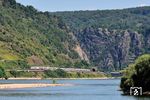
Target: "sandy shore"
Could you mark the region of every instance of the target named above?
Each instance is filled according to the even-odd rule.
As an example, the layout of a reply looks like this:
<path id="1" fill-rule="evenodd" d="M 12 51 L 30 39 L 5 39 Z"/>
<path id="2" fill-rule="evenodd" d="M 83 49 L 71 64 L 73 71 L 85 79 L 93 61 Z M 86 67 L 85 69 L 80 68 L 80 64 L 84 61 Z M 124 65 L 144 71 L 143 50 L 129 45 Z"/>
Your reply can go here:
<path id="1" fill-rule="evenodd" d="M 32 84 L 0 84 L 0 89 L 13 89 L 26 88 L 31 88 L 44 87 L 48 87 L 61 86 L 74 86 L 71 84 L 50 84 L 38 83 L 34 83 Z"/>
<path id="2" fill-rule="evenodd" d="M 38 83 L 34 83 L 30 84 L 0 84 L 0 90 L 5 89 L 12 89 L 27 88 L 31 88 L 42 87 L 46 87 L 61 86 L 73 86 L 73 84 L 52 84 Z M 71 80 L 83 79 L 87 80 L 85 79 L 92 80 L 96 80 L 94 79 L 100 80 L 111 79 L 115 79 L 113 78 L 104 77 L 102 78 L 46 78 L 49 80 L 55 80 L 53 79 L 58 80 L 68 80 L 72 79 Z M 9 78 L 9 80 L 43 80 L 40 78 Z"/>

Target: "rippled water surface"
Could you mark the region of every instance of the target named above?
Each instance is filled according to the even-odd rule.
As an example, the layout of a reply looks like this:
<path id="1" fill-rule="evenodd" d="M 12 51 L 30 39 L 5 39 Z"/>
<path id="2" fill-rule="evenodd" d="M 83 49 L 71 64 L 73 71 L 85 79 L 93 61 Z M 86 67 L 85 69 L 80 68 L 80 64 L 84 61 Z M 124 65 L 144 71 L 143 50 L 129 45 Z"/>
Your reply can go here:
<path id="1" fill-rule="evenodd" d="M 4 90 L 0 90 L 0 100 L 150 100 L 150 98 L 143 98 L 145 97 L 139 98 L 131 96 L 123 96 L 121 91 L 117 91 L 119 90 L 119 86 L 120 80 L 118 79 L 109 79 L 107 80 L 57 80 L 57 83 L 67 83 L 74 84 L 74 86 L 53 87 L 35 88 L 22 89 Z M 0 80 L 0 83 L 52 83 L 51 80 L 11 80 L 3 81 L 5 80 Z"/>

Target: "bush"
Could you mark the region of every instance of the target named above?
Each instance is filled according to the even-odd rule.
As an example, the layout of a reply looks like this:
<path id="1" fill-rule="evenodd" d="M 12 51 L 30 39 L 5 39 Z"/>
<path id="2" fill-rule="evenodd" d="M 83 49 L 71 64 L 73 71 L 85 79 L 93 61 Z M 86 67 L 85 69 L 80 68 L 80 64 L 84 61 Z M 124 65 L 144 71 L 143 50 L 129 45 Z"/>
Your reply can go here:
<path id="1" fill-rule="evenodd" d="M 56 73 L 54 71 L 48 70 L 44 72 L 45 76 L 46 77 L 57 78 L 58 77 Z"/>
<path id="2" fill-rule="evenodd" d="M 140 56 L 135 62 L 135 64 L 129 66 L 124 72 L 124 76 L 122 77 L 120 86 L 124 93 L 129 93 L 129 90 L 131 86 L 134 87 L 142 87 L 143 91 L 143 92 L 150 91 L 150 86 L 149 88 L 150 80 L 150 55 L 148 54 L 146 55 Z"/>
<path id="3" fill-rule="evenodd" d="M 0 78 L 4 78 L 7 79 L 7 76 L 3 67 L 0 66 Z"/>
<path id="4" fill-rule="evenodd" d="M 68 75 L 66 71 L 65 73 L 65 71 L 61 69 L 58 69 L 54 71 L 49 70 L 44 72 L 45 76 L 45 77 L 58 78 L 66 78 Z"/>
<path id="5" fill-rule="evenodd" d="M 73 65 L 77 68 L 89 68 L 91 66 L 86 62 L 88 61 L 82 60 L 79 62 L 77 62 Z"/>
<path id="6" fill-rule="evenodd" d="M 11 73 L 10 74 L 14 77 L 15 77 L 15 78 L 19 76 L 19 73 L 17 71 L 13 70 L 9 72 Z"/>

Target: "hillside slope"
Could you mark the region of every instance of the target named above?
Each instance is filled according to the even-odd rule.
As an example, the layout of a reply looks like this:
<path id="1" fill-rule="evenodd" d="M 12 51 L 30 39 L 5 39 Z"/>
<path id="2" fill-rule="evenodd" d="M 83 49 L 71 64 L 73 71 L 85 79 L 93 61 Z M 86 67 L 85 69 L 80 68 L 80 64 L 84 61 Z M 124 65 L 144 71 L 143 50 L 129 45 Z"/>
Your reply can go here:
<path id="1" fill-rule="evenodd" d="M 31 6 L 26 7 L 20 4 L 16 3 L 16 1 L 14 0 L 0 0 L 0 61 L 0 65 L 2 65 L 8 68 L 12 68 L 27 67 L 33 65 L 45 65 L 55 67 L 71 67 L 75 65 L 75 63 L 80 63 L 81 58 L 80 58 L 78 54 L 75 50 L 77 43 L 73 38 L 73 36 L 67 32 L 65 23 L 63 23 L 61 19 L 59 17 L 51 15 L 47 12 L 40 12 L 35 9 Z"/>
<path id="2" fill-rule="evenodd" d="M 93 66 L 95 66 L 104 71 L 109 71 L 120 70 L 127 66 L 128 64 L 133 62 L 136 58 L 142 54 L 150 53 L 150 25 L 149 27 L 150 19 L 150 7 L 143 7 L 127 9 L 122 10 L 86 11 L 62 12 L 57 12 L 53 13 L 47 12 L 40 12 L 35 9 L 31 6 L 26 7 L 22 5 L 15 2 L 15 0 L 0 0 L 0 60 L 0 64 L 8 68 L 24 68 L 33 65 L 46 65 L 60 67 L 80 67 L 85 68 L 89 67 L 89 63 Z"/>
<path id="3" fill-rule="evenodd" d="M 91 63 L 106 71 L 118 70 L 122 69 L 128 65 L 128 64 L 133 62 L 136 58 L 142 54 L 149 53 L 150 53 L 150 25 L 149 27 L 150 19 L 150 7 L 141 7 L 137 8 L 133 8 L 120 10 L 110 10 L 98 11 L 100 10 L 94 11 L 85 11 L 63 12 L 58 12 L 52 13 L 52 15 L 56 15 L 62 18 L 63 20 L 66 24 L 69 30 L 73 32 L 80 44 L 82 49 L 83 49 L 88 56 L 89 59 Z"/>

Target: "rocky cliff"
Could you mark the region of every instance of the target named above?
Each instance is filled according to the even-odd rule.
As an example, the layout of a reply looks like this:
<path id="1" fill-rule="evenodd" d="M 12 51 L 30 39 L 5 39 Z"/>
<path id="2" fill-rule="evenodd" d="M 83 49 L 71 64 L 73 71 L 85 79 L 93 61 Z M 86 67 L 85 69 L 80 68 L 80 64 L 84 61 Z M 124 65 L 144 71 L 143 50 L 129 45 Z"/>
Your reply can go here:
<path id="1" fill-rule="evenodd" d="M 128 64 L 133 62 L 139 55 L 147 53 L 150 53 L 150 29 L 149 25 L 150 21 L 150 7 L 141 7 L 137 8 L 133 8 L 120 10 L 109 10 L 99 11 L 101 10 L 93 11 L 81 11 L 67 12 L 63 12 L 51 13 L 60 17 L 61 17 L 66 24 L 68 28 L 69 31 L 73 32 L 76 37 L 78 42 L 79 42 L 82 49 L 86 53 L 90 63 L 105 71 L 109 71 L 120 70 L 127 66 Z"/>
<path id="2" fill-rule="evenodd" d="M 143 35 L 137 32 L 125 30 L 123 31 L 119 31 L 113 30 L 109 31 L 108 29 L 103 29 L 101 28 L 95 29 L 91 27 L 89 28 L 87 28 L 82 31 L 79 31 L 78 35 L 77 33 L 77 36 L 81 44 L 81 47 L 84 49 L 88 56 L 91 62 L 94 62 L 95 65 L 104 70 L 120 70 L 128 64 L 133 62 L 135 58 L 144 53 L 143 50 L 144 44 Z M 148 44 L 147 46 L 150 44 L 148 43 L 146 44 Z"/>

